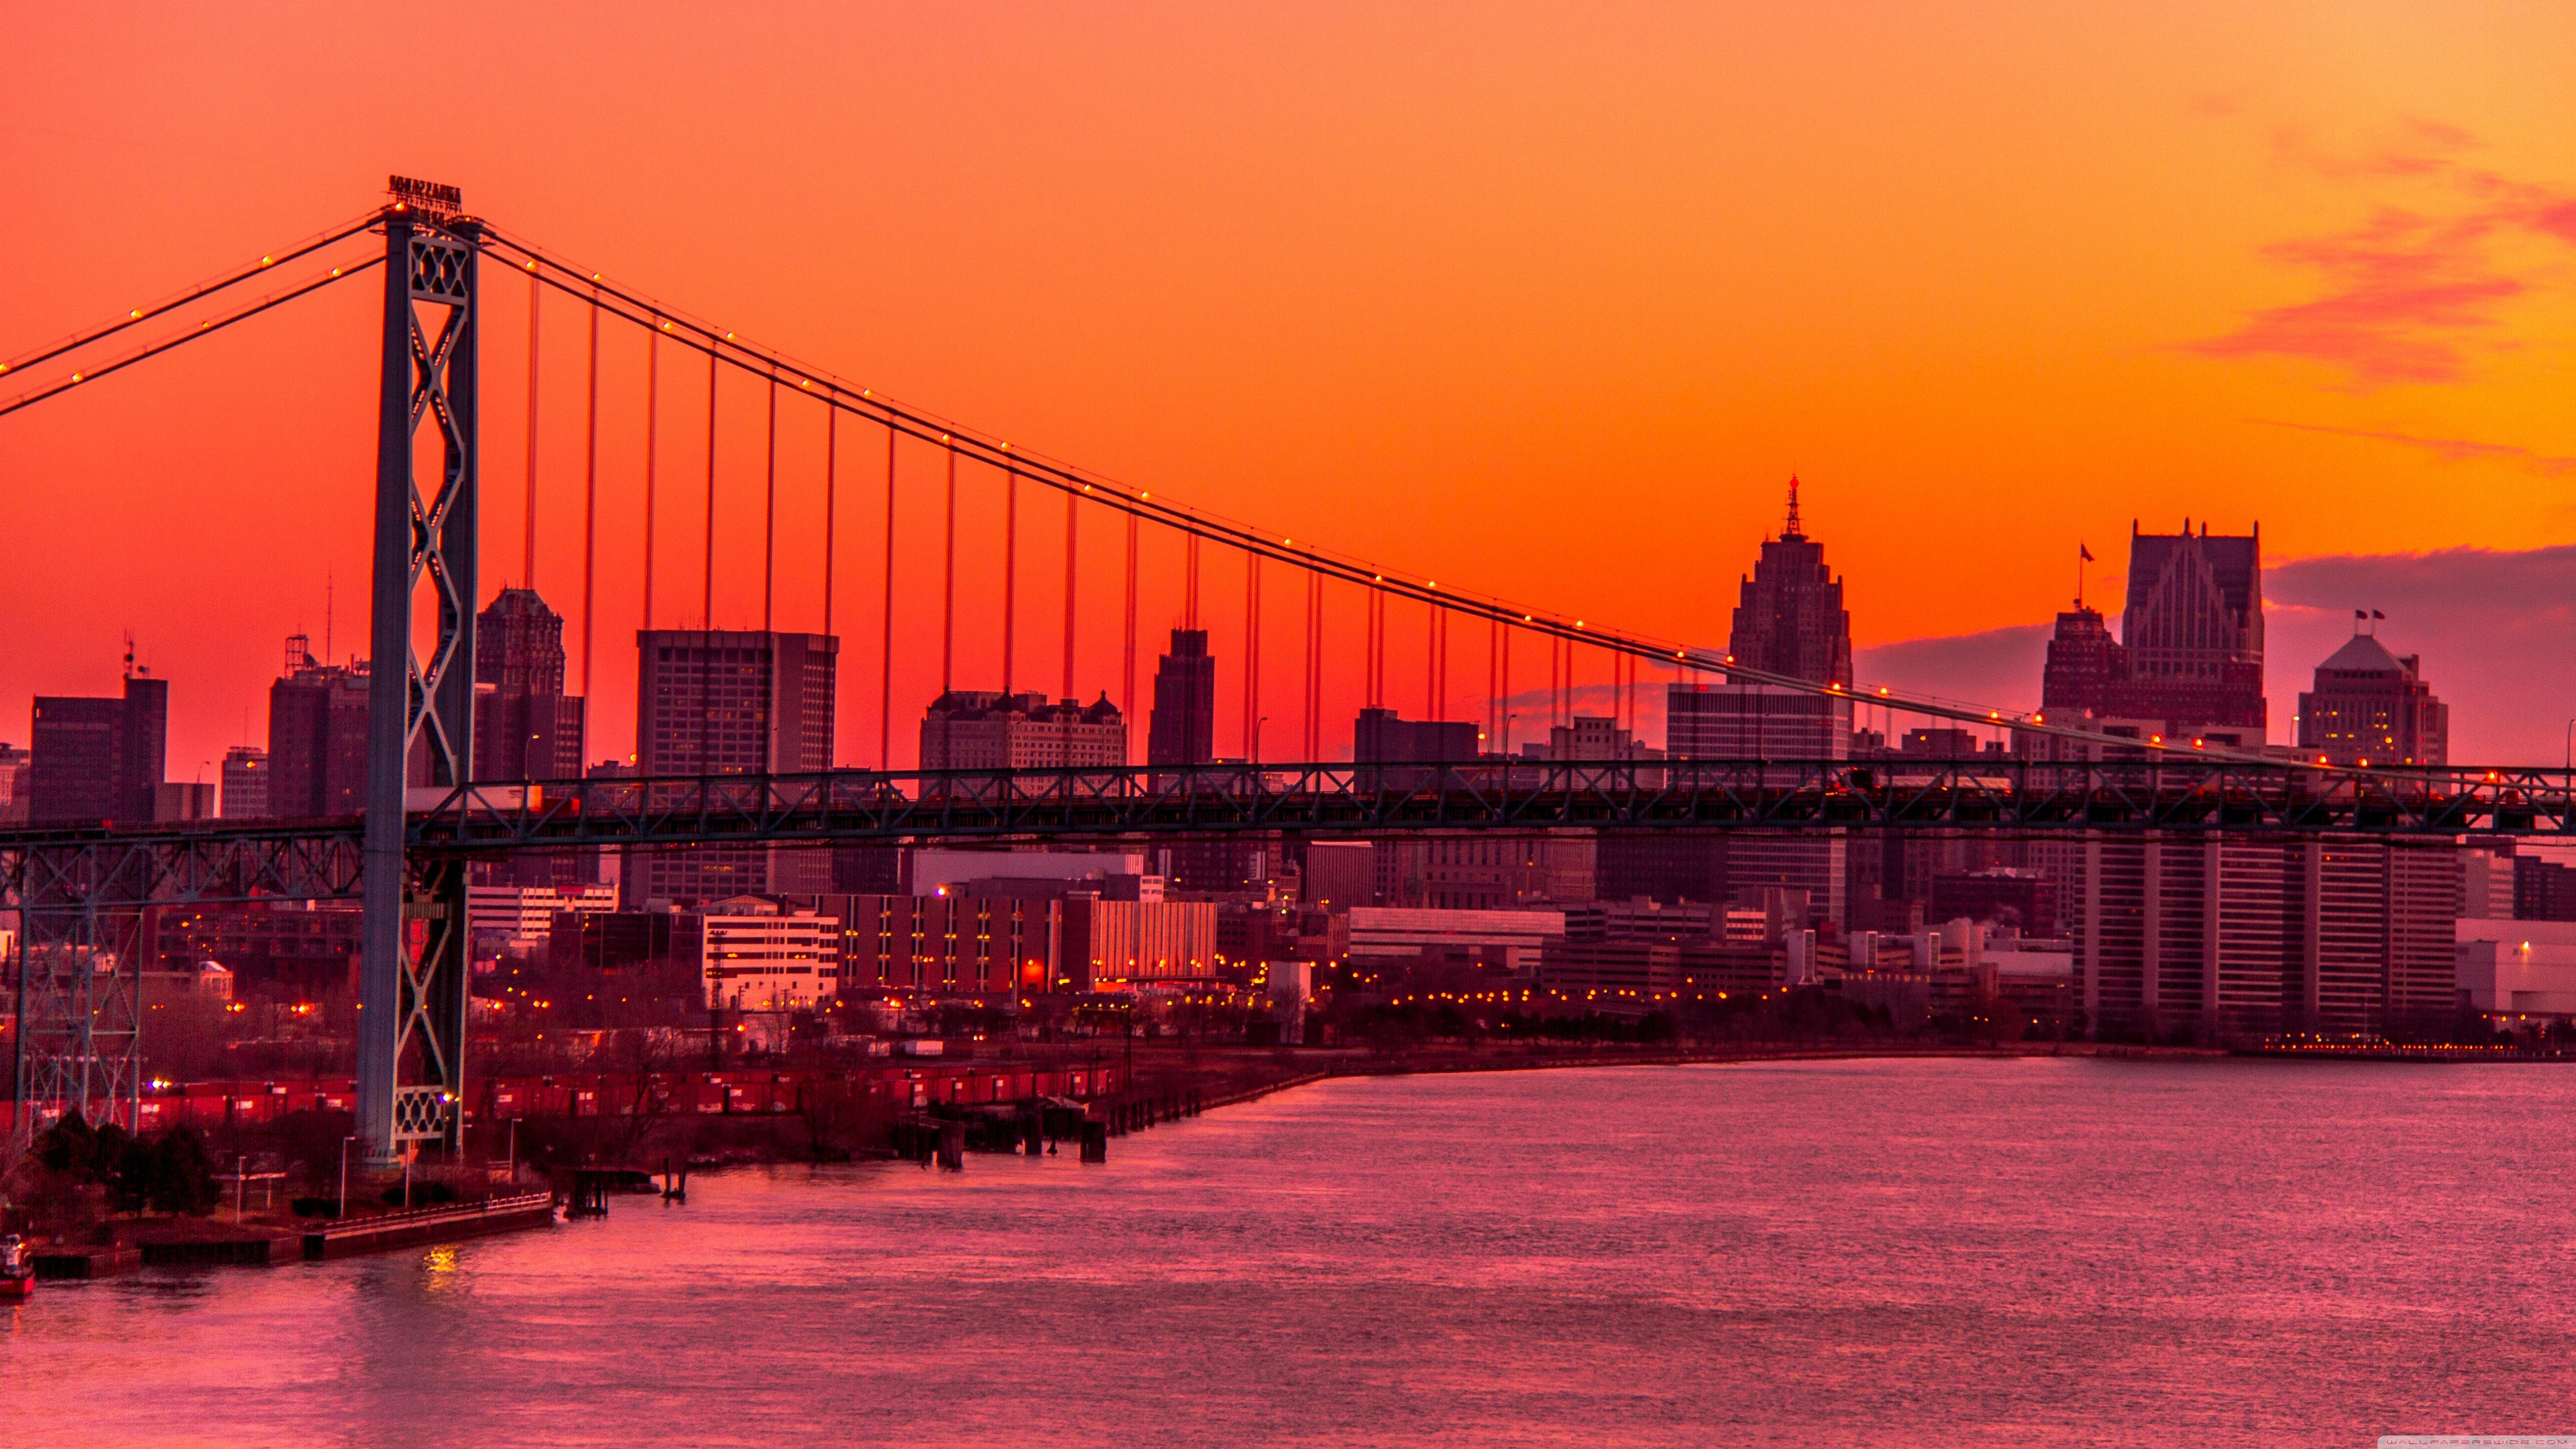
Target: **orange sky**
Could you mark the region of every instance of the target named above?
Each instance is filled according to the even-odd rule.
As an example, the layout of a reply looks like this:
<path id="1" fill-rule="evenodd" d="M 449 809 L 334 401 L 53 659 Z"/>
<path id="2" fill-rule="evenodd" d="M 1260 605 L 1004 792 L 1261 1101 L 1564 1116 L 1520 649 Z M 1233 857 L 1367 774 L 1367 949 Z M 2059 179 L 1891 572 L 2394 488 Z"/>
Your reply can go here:
<path id="1" fill-rule="evenodd" d="M 0 67 L 0 352 L 13 356 L 371 206 L 389 169 L 454 182 L 496 223 L 860 382 L 1144 487 L 1409 570 L 1662 635 L 1722 642 L 1726 610 L 1795 466 L 1866 645 L 2044 621 L 2069 591 L 2074 542 L 2091 542 L 2107 596 L 2130 518 L 2263 525 L 2268 559 L 2575 543 L 2576 422 L 2565 407 L 2576 236 L 2576 14 L 2562 5 L 2422 7 L 2309 5 L 1052 6 L 472 9 L 425 26 L 408 10 L 55 7 L 18 15 Z M 322 626 L 326 577 L 337 576 L 339 649 L 362 648 L 374 303 L 362 287 L 322 297 L 0 425 L 0 735 L 18 739 L 28 694 L 112 690 L 121 630 L 175 683 L 171 775 L 260 737 L 281 635 Z M 642 342 L 613 329 L 605 340 L 598 757 L 629 749 Z M 526 292 L 497 277 L 486 346 L 486 590 L 519 573 Z M 556 305 L 543 345 L 541 590 L 569 612 L 577 580 L 582 334 Z M 758 416 L 752 388 L 727 397 L 721 624 L 756 618 Z M 820 422 L 789 410 L 784 624 L 814 625 Z M 1060 512 L 1034 508 L 1022 676 L 1055 683 Z M 1296 599 L 1271 582 L 1271 755 L 1295 738 Z M 843 755 L 874 760 L 873 648 L 853 638 Z M 665 459 L 701 448 L 703 378 L 674 359 Z M 695 510 L 666 513 L 665 596 L 695 597 Z M 935 637 L 909 631 L 895 709 L 900 742 L 935 671 Z M 1454 713 L 1481 714 L 1482 637 L 1452 636 Z M 972 613 L 962 685 L 994 683 L 990 620 Z M 1114 637 L 1085 646 L 1081 688 L 1117 687 Z M 1240 621 L 1240 574 L 1215 570 L 1210 614 Z M 844 577 L 843 632 L 875 627 L 856 573 Z M 1418 713 L 1420 666 L 1398 652 L 1394 704 Z M 1108 588 L 1110 528 L 1092 526 L 1083 569 Z M 852 555 L 882 546 L 870 521 L 842 535 Z M 2275 690 L 2313 660 L 2274 660 Z"/>

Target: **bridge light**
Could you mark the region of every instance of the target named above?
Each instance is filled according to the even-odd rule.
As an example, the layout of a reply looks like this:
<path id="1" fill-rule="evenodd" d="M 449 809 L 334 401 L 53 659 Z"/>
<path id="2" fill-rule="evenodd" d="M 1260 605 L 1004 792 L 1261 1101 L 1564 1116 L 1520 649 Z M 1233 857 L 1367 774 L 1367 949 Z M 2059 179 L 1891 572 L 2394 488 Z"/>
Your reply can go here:
<path id="1" fill-rule="evenodd" d="M 142 315 L 141 310 L 137 309 L 129 312 L 130 318 L 139 319 Z"/>
<path id="2" fill-rule="evenodd" d="M 272 264 L 273 258 L 269 256 L 262 256 L 260 265 L 265 266 Z"/>

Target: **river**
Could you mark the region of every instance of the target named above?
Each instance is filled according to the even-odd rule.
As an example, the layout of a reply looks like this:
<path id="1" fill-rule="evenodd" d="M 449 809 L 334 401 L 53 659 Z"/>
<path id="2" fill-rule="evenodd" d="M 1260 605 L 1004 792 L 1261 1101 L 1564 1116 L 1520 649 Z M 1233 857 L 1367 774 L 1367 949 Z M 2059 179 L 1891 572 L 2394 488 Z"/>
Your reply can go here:
<path id="1" fill-rule="evenodd" d="M 889 1164 L 700 1175 L 685 1208 L 619 1198 L 607 1219 L 404 1254 L 265 1270 L 160 1271 L 88 1285 L 49 1284 L 0 1324 L 0 1437 L 17 1444 L 310 1445 L 1226 1444 L 2359 1445 L 2380 1433 L 2576 1431 L 2576 1072 L 2554 1067 L 2027 1059 L 1818 1062 L 1329 1081 L 1112 1142 L 1111 1163 L 974 1156 L 960 1174 Z"/>

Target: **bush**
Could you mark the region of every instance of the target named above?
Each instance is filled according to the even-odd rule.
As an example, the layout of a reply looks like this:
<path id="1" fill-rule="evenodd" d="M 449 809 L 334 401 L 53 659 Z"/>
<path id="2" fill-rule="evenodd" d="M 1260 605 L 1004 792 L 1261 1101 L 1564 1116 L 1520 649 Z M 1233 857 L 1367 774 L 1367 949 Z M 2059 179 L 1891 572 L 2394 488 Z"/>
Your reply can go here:
<path id="1" fill-rule="evenodd" d="M 335 1197 L 319 1197 L 304 1196 L 293 1198 L 290 1202 L 291 1210 L 296 1217 L 312 1217 L 335 1218 L 339 1215 L 339 1200 Z"/>

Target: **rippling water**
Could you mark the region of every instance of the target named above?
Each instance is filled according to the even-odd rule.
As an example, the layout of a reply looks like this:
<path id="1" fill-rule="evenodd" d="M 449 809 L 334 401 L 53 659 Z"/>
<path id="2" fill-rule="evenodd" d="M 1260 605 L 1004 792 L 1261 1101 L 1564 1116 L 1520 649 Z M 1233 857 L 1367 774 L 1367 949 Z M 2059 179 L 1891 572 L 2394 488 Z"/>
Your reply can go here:
<path id="1" fill-rule="evenodd" d="M 890 1165 L 701 1176 L 685 1209 L 621 1198 L 608 1220 L 407 1254 L 277 1269 L 159 1272 L 87 1286 L 48 1285 L 0 1326 L 0 1440 L 13 1443 L 542 1444 L 2367 1444 L 2376 1433 L 2576 1431 L 2576 1151 L 2569 1138 L 2576 1074 L 2561 1068 L 2025 1060 L 1836 1062 L 1330 1082 L 1114 1142 L 1110 1166 L 975 1156 L 961 1175 Z"/>

